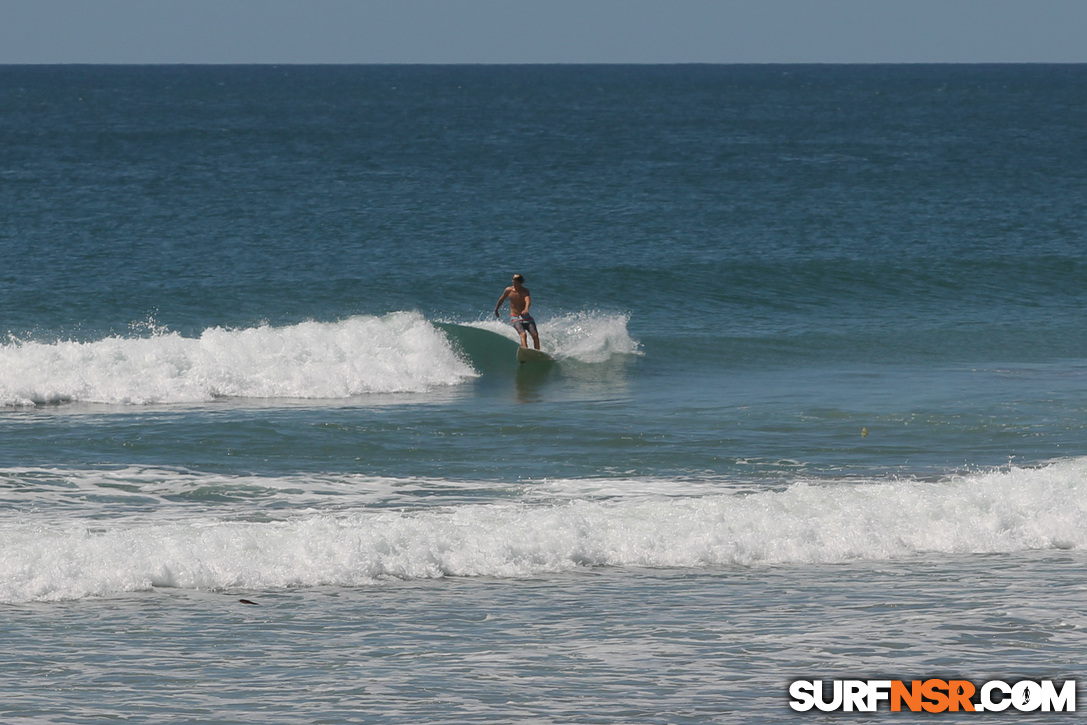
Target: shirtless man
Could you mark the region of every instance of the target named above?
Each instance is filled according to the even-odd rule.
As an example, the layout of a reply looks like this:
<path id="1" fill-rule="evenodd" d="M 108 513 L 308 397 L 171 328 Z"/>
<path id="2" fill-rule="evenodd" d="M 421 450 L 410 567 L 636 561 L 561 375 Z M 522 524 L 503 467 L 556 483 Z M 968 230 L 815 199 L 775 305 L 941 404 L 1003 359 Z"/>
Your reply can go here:
<path id="1" fill-rule="evenodd" d="M 521 274 L 515 274 L 512 279 L 513 285 L 506 288 L 495 307 L 494 314 L 499 318 L 499 309 L 508 297 L 510 305 L 511 322 L 519 334 L 522 347 L 527 347 L 527 335 L 531 335 L 536 349 L 540 350 L 540 343 L 536 324 L 529 312 L 531 303 L 530 292 L 523 284 L 525 280 Z"/>

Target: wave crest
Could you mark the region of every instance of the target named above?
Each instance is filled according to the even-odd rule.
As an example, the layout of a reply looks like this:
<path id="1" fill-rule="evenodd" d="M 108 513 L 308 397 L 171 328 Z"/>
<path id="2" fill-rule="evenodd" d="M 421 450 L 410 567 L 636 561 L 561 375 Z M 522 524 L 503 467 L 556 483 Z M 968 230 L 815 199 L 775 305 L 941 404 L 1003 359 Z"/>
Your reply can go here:
<path id="1" fill-rule="evenodd" d="M 477 374 L 455 354 L 447 339 L 418 313 L 400 312 L 380 317 L 359 316 L 336 322 L 307 322 L 285 327 L 262 326 L 246 329 L 208 328 L 197 339 L 159 330 L 149 337 L 112 337 L 88 342 L 66 341 L 51 343 L 15 342 L 0 347 L 0 405 L 15 406 L 77 402 L 121 404 L 194 403 L 225 397 L 254 398 L 342 398 L 371 393 L 419 392 L 463 382 Z"/>

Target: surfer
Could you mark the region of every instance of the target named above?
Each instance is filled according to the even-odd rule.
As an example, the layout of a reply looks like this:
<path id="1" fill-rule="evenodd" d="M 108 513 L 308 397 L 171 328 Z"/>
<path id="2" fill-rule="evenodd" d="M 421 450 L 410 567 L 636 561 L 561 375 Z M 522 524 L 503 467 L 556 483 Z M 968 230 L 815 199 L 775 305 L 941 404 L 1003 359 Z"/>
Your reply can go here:
<path id="1" fill-rule="evenodd" d="M 508 298 L 510 305 L 511 322 L 519 334 L 522 347 L 527 347 L 527 336 L 531 334 L 535 349 L 540 350 L 540 342 L 536 324 L 529 311 L 531 303 L 530 293 L 528 288 L 524 286 L 524 278 L 520 273 L 512 275 L 512 286 L 506 288 L 496 304 L 494 312 L 495 316 L 499 317 L 499 309 Z"/>

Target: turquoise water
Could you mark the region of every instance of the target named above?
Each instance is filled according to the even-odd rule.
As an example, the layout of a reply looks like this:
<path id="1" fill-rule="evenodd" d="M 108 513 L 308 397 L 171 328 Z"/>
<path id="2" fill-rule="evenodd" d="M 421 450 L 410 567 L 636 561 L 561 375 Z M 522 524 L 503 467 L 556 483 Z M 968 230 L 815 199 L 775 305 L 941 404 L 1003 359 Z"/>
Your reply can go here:
<path id="1" fill-rule="evenodd" d="M 1085 516 L 1087 153 L 1087 73 L 1082 66 L 342 67 L 0 67 L 0 333 L 0 606 L 5 607 L 4 722 L 678 722 L 776 722 L 802 717 L 786 705 L 789 681 L 840 677 L 1074 678 L 1082 667 Z M 524 273 L 551 367 L 518 366 L 514 331 L 491 311 L 513 272 Z"/>

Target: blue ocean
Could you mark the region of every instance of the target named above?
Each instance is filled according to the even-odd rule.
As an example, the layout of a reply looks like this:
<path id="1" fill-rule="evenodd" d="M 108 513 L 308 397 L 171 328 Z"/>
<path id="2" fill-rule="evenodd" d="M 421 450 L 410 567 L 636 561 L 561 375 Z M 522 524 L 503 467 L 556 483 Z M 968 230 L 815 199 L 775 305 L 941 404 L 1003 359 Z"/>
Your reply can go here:
<path id="1" fill-rule="evenodd" d="M 793 680 L 962 678 L 975 682 L 1081 678 L 1087 659 L 1087 65 L 521 66 L 0 66 L 0 719 L 5 723 L 756 723 L 840 721 L 835 713 L 793 711 L 787 693 Z M 548 363 L 517 363 L 517 332 L 493 308 L 514 273 L 524 274 Z M 1052 722 L 1053 712 L 1004 713 L 1009 722 Z M 916 722 L 919 716 L 886 712 L 861 718 Z"/>

